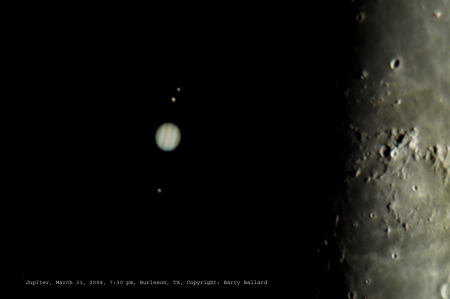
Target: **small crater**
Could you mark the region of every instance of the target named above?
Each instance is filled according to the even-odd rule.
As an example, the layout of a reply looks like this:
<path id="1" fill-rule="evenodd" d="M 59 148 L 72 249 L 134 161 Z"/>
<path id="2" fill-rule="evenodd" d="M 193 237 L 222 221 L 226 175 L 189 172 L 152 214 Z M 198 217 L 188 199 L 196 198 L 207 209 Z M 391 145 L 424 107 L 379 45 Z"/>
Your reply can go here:
<path id="1" fill-rule="evenodd" d="M 394 253 L 391 255 L 392 259 L 396 260 L 398 257 L 399 256 L 395 253 Z"/>
<path id="2" fill-rule="evenodd" d="M 355 299 L 356 298 L 356 294 L 353 292 L 349 292 L 348 294 L 348 298 L 351 299 Z"/>
<path id="3" fill-rule="evenodd" d="M 443 14 L 439 11 L 435 11 L 433 14 L 436 18 L 440 18 L 442 15 Z"/>
<path id="4" fill-rule="evenodd" d="M 354 222 L 356 223 L 353 223 L 353 227 L 357 228 L 359 226 L 358 222 Z"/>
<path id="5" fill-rule="evenodd" d="M 363 13 L 359 13 L 356 17 L 356 21 L 360 23 L 361 22 L 365 19 L 365 14 Z"/>
<path id="6" fill-rule="evenodd" d="M 394 69 L 398 69 L 400 65 L 400 59 L 396 58 L 397 59 L 393 59 L 390 63 L 390 68 L 394 70 Z"/>
<path id="7" fill-rule="evenodd" d="M 415 193 L 418 189 L 418 188 L 415 184 L 413 187 L 412 185 L 412 189 Z"/>
<path id="8" fill-rule="evenodd" d="M 397 106 L 401 104 L 402 103 L 401 99 L 399 99 L 395 102 L 394 102 L 393 106 Z"/>
<path id="9" fill-rule="evenodd" d="M 390 154 L 390 150 L 391 150 L 389 146 L 387 145 L 382 145 L 379 152 L 382 157 L 388 157 Z"/>
<path id="10" fill-rule="evenodd" d="M 398 150 L 395 148 L 391 150 L 390 155 L 392 158 L 396 158 L 398 155 Z"/>
<path id="11" fill-rule="evenodd" d="M 369 217 L 373 219 L 377 216 L 376 215 L 375 213 L 370 213 Z"/>
<path id="12" fill-rule="evenodd" d="M 370 279 L 366 279 L 365 282 L 366 284 L 370 284 L 371 282 L 371 280 Z"/>

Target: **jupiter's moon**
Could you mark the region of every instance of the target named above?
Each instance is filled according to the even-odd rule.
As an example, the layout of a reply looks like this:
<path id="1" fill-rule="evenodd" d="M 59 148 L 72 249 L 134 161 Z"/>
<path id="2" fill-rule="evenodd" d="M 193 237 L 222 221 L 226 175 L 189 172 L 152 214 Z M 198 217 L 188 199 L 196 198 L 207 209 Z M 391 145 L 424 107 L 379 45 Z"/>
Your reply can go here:
<path id="1" fill-rule="evenodd" d="M 160 125 L 156 132 L 155 136 L 155 140 L 158 147 L 165 152 L 169 152 L 174 150 L 179 145 L 181 138 L 181 133 L 179 128 L 173 123 L 167 122 Z"/>

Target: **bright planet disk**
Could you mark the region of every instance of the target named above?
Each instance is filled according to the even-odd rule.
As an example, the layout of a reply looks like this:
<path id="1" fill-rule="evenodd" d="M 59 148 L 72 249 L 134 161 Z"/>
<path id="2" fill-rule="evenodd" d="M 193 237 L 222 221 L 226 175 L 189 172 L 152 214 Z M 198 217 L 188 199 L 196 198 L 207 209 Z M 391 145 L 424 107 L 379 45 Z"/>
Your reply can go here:
<path id="1" fill-rule="evenodd" d="M 181 135 L 180 130 L 175 124 L 168 122 L 162 124 L 157 130 L 155 136 L 155 140 L 158 147 L 162 150 L 168 152 L 174 150 L 179 144 L 181 139 Z"/>

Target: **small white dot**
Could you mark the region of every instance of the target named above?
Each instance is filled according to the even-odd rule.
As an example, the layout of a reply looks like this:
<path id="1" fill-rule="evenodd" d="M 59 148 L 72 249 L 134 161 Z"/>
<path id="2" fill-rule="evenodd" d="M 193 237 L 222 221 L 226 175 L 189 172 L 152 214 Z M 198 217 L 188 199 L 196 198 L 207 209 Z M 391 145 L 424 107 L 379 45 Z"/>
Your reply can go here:
<path id="1" fill-rule="evenodd" d="M 180 88 L 178 86 L 177 91 L 180 92 Z"/>
<path id="2" fill-rule="evenodd" d="M 173 101 L 171 102 L 175 102 L 175 100 L 176 100 L 173 96 L 171 100 Z"/>
<path id="3" fill-rule="evenodd" d="M 161 193 L 161 189 L 159 187 L 157 190 L 158 193 Z"/>

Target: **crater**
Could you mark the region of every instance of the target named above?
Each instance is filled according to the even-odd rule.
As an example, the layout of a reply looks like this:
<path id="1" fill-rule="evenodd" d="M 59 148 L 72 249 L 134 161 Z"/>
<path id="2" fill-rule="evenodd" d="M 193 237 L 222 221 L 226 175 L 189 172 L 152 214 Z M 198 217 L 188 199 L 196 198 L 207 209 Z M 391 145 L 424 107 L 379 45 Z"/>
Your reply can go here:
<path id="1" fill-rule="evenodd" d="M 390 63 L 390 68 L 394 70 L 394 69 L 398 69 L 400 65 L 400 59 L 396 58 L 397 59 L 393 59 Z"/>
<path id="2" fill-rule="evenodd" d="M 390 155 L 391 150 L 389 146 L 387 145 L 382 145 L 379 152 L 382 157 L 389 157 Z"/>

